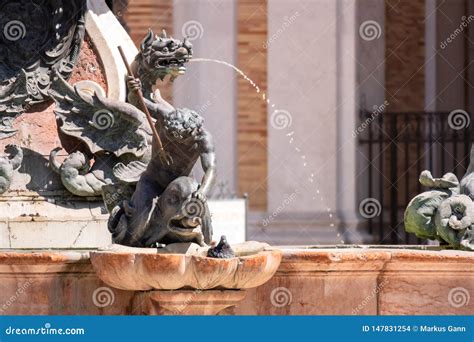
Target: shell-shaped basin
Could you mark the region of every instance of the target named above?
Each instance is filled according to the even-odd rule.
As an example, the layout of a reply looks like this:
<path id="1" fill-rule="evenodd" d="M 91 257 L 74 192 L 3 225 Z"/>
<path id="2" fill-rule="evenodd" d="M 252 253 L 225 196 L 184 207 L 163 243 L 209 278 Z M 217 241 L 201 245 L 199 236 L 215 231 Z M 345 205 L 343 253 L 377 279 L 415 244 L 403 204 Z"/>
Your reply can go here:
<path id="1" fill-rule="evenodd" d="M 126 250 L 107 250 L 90 252 L 90 258 L 93 266 L 99 278 L 109 286 L 120 289 L 137 291 L 156 290 L 173 290 L 187 288 L 206 290 L 211 289 L 246 289 L 260 286 L 269 280 L 275 273 L 281 263 L 282 253 L 278 250 L 264 250 L 252 255 L 223 259 L 217 259 L 197 255 L 181 254 L 159 254 L 153 249 L 148 250 L 139 248 L 135 250 L 130 248 Z"/>

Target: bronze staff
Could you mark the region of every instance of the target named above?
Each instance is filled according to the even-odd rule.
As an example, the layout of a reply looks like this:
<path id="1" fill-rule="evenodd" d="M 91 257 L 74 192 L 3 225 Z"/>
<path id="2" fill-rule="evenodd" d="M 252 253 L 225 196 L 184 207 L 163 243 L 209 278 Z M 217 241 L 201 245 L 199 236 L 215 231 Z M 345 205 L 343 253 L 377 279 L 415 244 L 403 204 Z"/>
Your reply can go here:
<path id="1" fill-rule="evenodd" d="M 173 161 L 170 155 L 165 151 L 163 147 L 162 142 L 154 124 L 152 117 L 148 110 L 145 103 L 141 89 L 136 89 L 136 93 L 138 96 L 139 101 L 145 114 L 153 133 L 153 135 L 158 145 L 159 149 L 159 156 L 162 162 L 168 164 L 166 165 L 171 165 Z M 131 68 L 127 61 L 123 50 L 121 46 L 117 46 L 127 70 L 128 75 L 136 79 Z"/>

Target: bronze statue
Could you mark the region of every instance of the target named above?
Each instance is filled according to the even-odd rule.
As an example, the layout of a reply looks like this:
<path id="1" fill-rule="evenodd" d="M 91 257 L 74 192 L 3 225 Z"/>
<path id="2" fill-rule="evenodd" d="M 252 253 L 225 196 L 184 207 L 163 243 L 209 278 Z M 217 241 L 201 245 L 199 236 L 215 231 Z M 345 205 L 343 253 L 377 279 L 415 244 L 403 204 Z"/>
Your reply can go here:
<path id="1" fill-rule="evenodd" d="M 56 158 L 59 149 L 53 150 L 50 155 L 50 164 L 53 170 L 60 174 L 63 185 L 76 196 L 100 196 L 102 192 L 101 185 L 112 184 L 120 181 L 135 185 L 150 160 L 153 130 L 138 100 L 132 103 L 139 108 L 123 102 L 104 98 L 98 94 L 91 96 L 81 92 L 67 83 L 59 73 L 54 75 L 49 95 L 57 102 L 55 112 L 58 120 L 60 132 L 69 138 L 77 140 L 76 146 L 80 146 L 80 150 L 68 151 L 73 154 L 68 157 L 63 165 Z M 131 68 L 139 77 L 143 85 L 142 89 L 147 107 L 152 103 L 158 104 L 152 100 L 153 88 L 157 81 L 169 76 L 174 79 L 186 70 L 184 65 L 193 56 L 191 43 L 167 37 L 165 32 L 160 36 L 155 37 L 151 29 L 144 40 Z M 89 165 L 92 159 L 93 165 Z"/>
<path id="2" fill-rule="evenodd" d="M 203 119 L 196 112 L 186 108 L 175 108 L 161 97 L 159 89 L 155 87 L 156 81 L 170 75 L 173 79 L 185 71 L 184 63 L 192 57 L 192 46 L 185 39 L 182 43 L 167 36 L 165 32 L 154 40 L 151 30 L 141 45 L 141 50 L 132 67 L 138 72 L 139 79 L 133 78 L 133 71 L 128 66 L 129 74 L 127 81 L 129 92 L 128 101 L 142 110 L 155 119 L 152 147 L 152 157 L 145 170 L 141 175 L 130 201 L 123 201 L 113 208 L 109 222 L 109 230 L 113 233 L 113 242 L 134 246 L 150 246 L 157 243 L 188 242 L 195 242 L 201 245 L 209 244 L 212 238 L 212 229 L 210 215 L 206 202 L 206 197 L 215 179 L 215 154 L 211 136 L 203 127 Z M 205 173 L 200 185 L 190 177 L 193 167 L 199 159 Z"/>
<path id="3" fill-rule="evenodd" d="M 175 108 L 162 98 L 155 84 L 167 76 L 173 79 L 185 71 L 184 64 L 192 57 L 192 47 L 189 42 L 168 38 L 165 32 L 160 36 L 156 36 L 150 31 L 141 45 L 141 49 L 130 68 L 126 63 L 130 75 L 137 74 L 137 79 L 132 76 L 127 77 L 128 103 L 104 98 L 97 94 L 90 96 L 68 85 L 59 74 L 55 76 L 50 94 L 56 101 L 56 113 L 61 133 L 78 141 L 79 148 L 71 152 L 61 164 L 57 161 L 58 148 L 51 152 L 50 159 L 51 168 L 60 174 L 64 187 L 77 196 L 96 196 L 102 194 L 105 204 L 111 215 L 108 226 L 115 243 L 146 248 L 159 243 L 194 242 L 204 246 L 210 243 L 212 238 L 211 220 L 206 198 L 214 182 L 216 170 L 214 147 L 210 133 L 204 129 L 202 117 L 195 111 L 185 108 Z M 199 159 L 205 175 L 199 184 L 191 175 L 192 169 Z"/>
<path id="4" fill-rule="evenodd" d="M 474 146 L 472 146 L 470 164 L 466 173 L 460 182 L 455 174 L 449 173 L 445 174 L 442 178 L 434 178 L 430 172 L 426 170 L 421 173 L 419 181 L 424 186 L 431 188 L 431 189 L 418 195 L 411 200 L 406 209 L 404 218 L 405 228 L 407 232 L 413 233 L 420 238 L 436 240 L 439 240 L 441 245 L 448 245 L 454 248 L 470 250 L 474 250 L 474 204 L 472 199 L 474 198 L 473 176 L 474 166 Z"/>
<path id="5" fill-rule="evenodd" d="M 109 229 L 113 234 L 114 242 L 135 246 L 149 246 L 158 242 L 164 243 L 171 242 L 195 242 L 201 245 L 210 243 L 212 236 L 209 211 L 206 204 L 206 197 L 215 179 L 215 154 L 211 136 L 202 126 L 203 120 L 198 113 L 186 108 L 175 108 L 161 97 L 159 90 L 155 89 L 153 93 L 154 101 L 144 99 L 147 108 L 156 121 L 155 126 L 163 145 L 158 145 L 156 139 L 153 140 L 151 159 L 137 184 L 136 189 L 129 203 L 125 202 L 113 209 L 109 223 Z M 139 101 L 136 90 L 141 90 L 141 81 L 128 77 L 129 92 L 129 102 L 138 105 Z M 189 177 L 195 164 L 199 159 L 205 173 L 200 185 L 197 185 L 193 179 Z M 187 200 L 192 202 L 199 210 L 199 215 L 193 216 L 186 204 Z M 165 161 L 161 155 L 163 147 L 172 158 L 172 162 Z M 168 217 L 165 213 L 169 212 L 171 208 L 180 214 Z M 161 197 L 169 199 L 163 201 Z"/>

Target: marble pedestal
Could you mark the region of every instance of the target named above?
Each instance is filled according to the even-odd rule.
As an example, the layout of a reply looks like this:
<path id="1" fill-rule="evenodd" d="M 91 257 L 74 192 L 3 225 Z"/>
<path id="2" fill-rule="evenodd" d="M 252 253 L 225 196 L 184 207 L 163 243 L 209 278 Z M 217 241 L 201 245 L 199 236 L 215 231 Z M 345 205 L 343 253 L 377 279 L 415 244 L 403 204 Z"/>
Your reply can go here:
<path id="1" fill-rule="evenodd" d="M 227 309 L 236 306 L 244 299 L 246 294 L 244 290 L 178 290 L 176 291 L 152 291 L 138 292 L 133 300 L 133 308 L 134 312 L 140 315 L 217 315 Z"/>

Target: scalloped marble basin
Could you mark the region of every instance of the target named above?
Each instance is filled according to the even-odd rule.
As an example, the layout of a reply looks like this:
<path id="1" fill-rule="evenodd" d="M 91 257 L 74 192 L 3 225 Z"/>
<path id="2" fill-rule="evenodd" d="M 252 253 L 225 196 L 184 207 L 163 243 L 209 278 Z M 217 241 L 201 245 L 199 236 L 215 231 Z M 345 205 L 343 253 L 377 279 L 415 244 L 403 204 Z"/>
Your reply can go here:
<path id="1" fill-rule="evenodd" d="M 138 291 L 157 290 L 196 289 L 204 290 L 213 289 L 245 289 L 257 287 L 265 283 L 274 275 L 281 262 L 282 254 L 280 250 L 268 250 L 260 251 L 255 254 L 227 259 L 216 259 L 197 255 L 179 254 L 158 254 L 155 249 L 128 248 L 121 250 L 114 250 L 94 251 L 90 253 L 91 262 L 99 278 L 108 285 L 118 289 Z"/>

